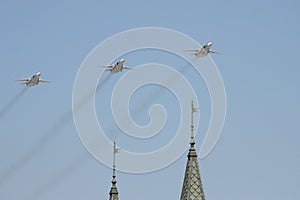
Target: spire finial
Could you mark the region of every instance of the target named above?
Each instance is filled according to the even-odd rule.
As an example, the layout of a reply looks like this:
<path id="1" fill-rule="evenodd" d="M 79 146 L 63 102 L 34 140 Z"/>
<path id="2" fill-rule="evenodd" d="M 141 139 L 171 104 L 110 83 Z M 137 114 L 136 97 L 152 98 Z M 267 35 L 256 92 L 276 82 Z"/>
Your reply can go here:
<path id="1" fill-rule="evenodd" d="M 116 143 L 114 140 L 113 154 L 113 177 L 115 177 L 116 162 Z"/>
<path id="2" fill-rule="evenodd" d="M 116 179 L 116 154 L 119 153 L 119 148 L 116 148 L 116 143 L 114 140 L 113 153 L 113 176 L 112 176 L 113 178 L 112 183 L 114 187 L 117 182 Z"/>
<path id="3" fill-rule="evenodd" d="M 194 147 L 195 142 L 194 139 L 194 113 L 198 111 L 196 110 L 199 109 L 194 107 L 194 103 L 192 99 L 191 106 L 191 142 L 190 140 L 191 147 Z"/>

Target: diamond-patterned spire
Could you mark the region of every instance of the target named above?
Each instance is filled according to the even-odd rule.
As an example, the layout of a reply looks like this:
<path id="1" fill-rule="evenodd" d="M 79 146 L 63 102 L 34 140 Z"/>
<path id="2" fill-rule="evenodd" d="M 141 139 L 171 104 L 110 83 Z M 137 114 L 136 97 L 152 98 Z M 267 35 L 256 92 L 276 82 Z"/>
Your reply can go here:
<path id="1" fill-rule="evenodd" d="M 197 155 L 197 153 L 194 147 L 195 143 L 194 138 L 194 134 L 193 115 L 195 111 L 196 113 L 196 107 L 195 109 L 192 101 L 192 110 L 191 135 L 190 148 L 189 150 L 185 173 L 182 190 L 180 200 L 205 200 L 205 198 L 201 180 L 200 175 L 198 164 Z"/>

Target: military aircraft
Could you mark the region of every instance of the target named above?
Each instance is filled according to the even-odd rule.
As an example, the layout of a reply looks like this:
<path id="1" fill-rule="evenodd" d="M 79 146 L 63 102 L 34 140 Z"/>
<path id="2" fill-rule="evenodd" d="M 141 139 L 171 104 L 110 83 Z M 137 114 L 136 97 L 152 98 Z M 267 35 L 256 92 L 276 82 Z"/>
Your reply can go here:
<path id="1" fill-rule="evenodd" d="M 186 49 L 183 51 L 187 51 L 192 52 L 191 55 L 193 55 L 199 58 L 206 56 L 210 53 L 219 54 L 221 53 L 214 51 L 210 49 L 213 44 L 212 42 L 208 42 L 208 43 L 202 46 L 202 48 L 192 49 Z"/>
<path id="2" fill-rule="evenodd" d="M 16 81 L 21 81 L 21 84 L 25 84 L 29 87 L 37 85 L 41 82 L 51 83 L 49 82 L 51 81 L 45 80 L 40 79 L 41 74 L 42 73 L 38 72 L 36 73 L 30 78 L 23 78 Z"/>
<path id="3" fill-rule="evenodd" d="M 124 65 L 125 59 L 120 59 L 120 60 L 115 63 L 115 64 L 104 66 L 99 66 L 105 68 L 106 68 L 105 71 L 109 71 L 113 74 L 120 72 L 122 72 L 124 68 L 125 69 L 133 69 L 125 66 Z"/>

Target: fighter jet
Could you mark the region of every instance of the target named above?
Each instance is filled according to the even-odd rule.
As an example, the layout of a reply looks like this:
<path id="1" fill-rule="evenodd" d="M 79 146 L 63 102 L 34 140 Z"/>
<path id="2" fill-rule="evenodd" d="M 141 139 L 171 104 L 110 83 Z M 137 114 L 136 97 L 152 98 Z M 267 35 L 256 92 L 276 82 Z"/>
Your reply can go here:
<path id="1" fill-rule="evenodd" d="M 120 59 L 120 60 L 115 63 L 115 64 L 105 66 L 101 66 L 99 67 L 106 68 L 105 71 L 110 71 L 112 75 L 113 74 L 118 73 L 118 72 L 122 72 L 124 68 L 125 69 L 133 69 L 125 66 L 124 65 L 125 59 Z"/>
<path id="2" fill-rule="evenodd" d="M 210 49 L 213 44 L 212 42 L 208 42 L 208 43 L 202 46 L 202 48 L 192 49 L 186 49 L 183 51 L 187 51 L 192 52 L 191 55 L 193 55 L 199 58 L 206 56 L 210 53 L 219 54 L 221 53 L 214 51 Z"/>
<path id="3" fill-rule="evenodd" d="M 40 79 L 41 74 L 42 73 L 38 72 L 36 73 L 30 78 L 23 78 L 16 81 L 21 81 L 21 84 L 25 84 L 29 87 L 37 85 L 41 82 L 51 83 L 49 82 L 51 81 L 45 80 Z"/>

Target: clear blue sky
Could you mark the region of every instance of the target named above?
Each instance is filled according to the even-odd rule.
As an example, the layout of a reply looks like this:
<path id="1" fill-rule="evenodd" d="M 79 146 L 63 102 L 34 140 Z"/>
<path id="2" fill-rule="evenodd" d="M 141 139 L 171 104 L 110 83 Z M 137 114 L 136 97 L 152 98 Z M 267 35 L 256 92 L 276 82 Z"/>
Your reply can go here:
<path id="1" fill-rule="evenodd" d="M 300 107 L 298 54 L 300 43 L 299 12 L 300 6 L 298 1 L 225 1 L 193 1 L 179 3 L 172 1 L 124 1 L 117 3 L 98 1 L 14 1 L 0 2 L 0 54 L 1 90 L 0 109 L 4 109 L 23 88 L 14 79 L 27 77 L 38 71 L 42 71 L 42 78 L 52 80 L 52 84 L 31 88 L 11 106 L 0 120 L 0 175 L 3 177 L 9 168 L 11 172 L 0 185 L 0 199 L 11 200 L 40 199 L 44 200 L 57 199 L 108 199 L 108 194 L 111 184 L 111 170 L 94 159 L 86 152 L 78 137 L 74 124 L 66 113 L 71 110 L 72 89 L 77 70 L 89 52 L 102 41 L 114 34 L 133 28 L 151 26 L 170 28 L 187 34 L 202 44 L 208 41 L 214 41 L 214 49 L 223 53 L 212 57 L 219 68 L 225 84 L 227 95 L 227 117 L 222 135 L 217 145 L 209 157 L 199 161 L 202 180 L 207 199 L 212 200 L 222 199 L 227 200 L 253 199 L 264 200 L 299 199 L 300 157 L 299 143 L 300 139 L 299 123 Z M 148 174 L 136 175 L 119 172 L 117 176 L 121 200 L 179 199 L 181 190 L 186 160 L 185 155 L 172 165 L 162 170 Z M 152 149 L 157 145 L 163 145 L 170 136 L 161 137 L 161 141 L 133 142 L 117 133 L 121 148 L 134 148 L 132 144 L 136 144 L 136 149 L 142 151 L 142 146 Z M 105 98 L 120 75 L 117 75 L 106 84 L 102 92 L 97 98 L 97 109 L 99 117 L 103 116 L 99 110 L 105 109 L 104 116 L 110 116 L 109 109 L 105 108 Z M 210 108 L 208 95 L 206 91 L 198 95 L 203 101 L 200 105 L 203 116 L 202 126 L 207 127 Z M 166 105 L 167 110 L 176 109 L 176 101 L 167 92 L 148 104 L 172 102 Z M 150 56 L 145 55 L 136 60 L 134 55 L 127 55 L 128 64 L 133 66 L 151 61 Z M 141 124 L 148 120 L 144 110 L 135 117 Z M 194 84 L 197 77 L 193 77 L 193 70 L 188 70 L 186 74 Z M 113 123 L 111 119 L 106 119 L 106 126 L 108 131 Z M 205 88 L 200 77 L 198 91 Z M 201 143 L 201 131 L 197 140 L 197 148 Z M 26 156 L 30 157 L 29 161 L 19 161 Z M 32 148 L 43 138 L 36 150 Z M 66 120 L 61 126 L 56 122 L 62 120 Z M 137 92 L 137 102 L 142 100 Z M 11 168 L 16 162 L 22 167 L 15 166 Z M 172 122 L 168 126 L 172 130 Z"/>

